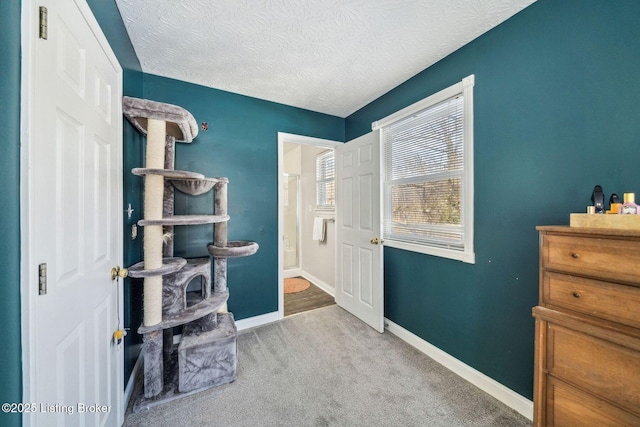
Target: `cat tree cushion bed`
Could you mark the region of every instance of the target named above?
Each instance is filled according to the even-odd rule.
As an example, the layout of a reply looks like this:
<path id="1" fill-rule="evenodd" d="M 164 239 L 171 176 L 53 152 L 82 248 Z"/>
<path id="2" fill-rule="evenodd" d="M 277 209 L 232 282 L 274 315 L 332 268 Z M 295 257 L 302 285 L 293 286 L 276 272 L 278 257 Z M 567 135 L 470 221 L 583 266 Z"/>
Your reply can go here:
<path id="1" fill-rule="evenodd" d="M 182 192 L 193 196 L 204 194 L 210 191 L 219 180 L 215 178 L 205 178 L 201 179 L 195 179 L 175 180 L 171 180 L 172 185 L 177 189 Z"/>
<path id="2" fill-rule="evenodd" d="M 244 241 L 228 241 L 225 247 L 220 247 L 213 245 L 208 245 L 208 251 L 211 256 L 220 258 L 241 257 L 252 255 L 257 252 L 259 246 L 256 242 Z"/>
<path id="3" fill-rule="evenodd" d="M 175 105 L 125 96 L 123 99 L 123 114 L 142 134 L 146 135 L 147 131 L 148 119 L 162 120 L 166 122 L 166 134 L 175 137 L 176 141 L 189 143 L 198 135 L 198 125 L 193 116 L 188 111 L 181 107 Z"/>

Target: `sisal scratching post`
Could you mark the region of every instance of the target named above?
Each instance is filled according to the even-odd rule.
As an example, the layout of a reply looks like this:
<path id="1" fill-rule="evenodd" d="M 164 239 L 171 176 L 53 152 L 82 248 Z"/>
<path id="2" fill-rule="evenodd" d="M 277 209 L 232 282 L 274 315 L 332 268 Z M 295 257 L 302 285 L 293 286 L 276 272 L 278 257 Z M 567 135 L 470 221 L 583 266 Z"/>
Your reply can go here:
<path id="1" fill-rule="evenodd" d="M 164 164 L 166 128 L 166 122 L 149 118 L 147 132 L 146 167 L 152 169 L 164 169 Z M 144 326 L 156 325 L 162 321 L 162 275 L 144 278 Z M 147 175 L 145 179 L 145 187 L 144 210 L 145 219 L 152 220 L 162 219 L 163 213 L 164 178 L 159 175 Z M 145 226 L 144 235 L 144 255 L 145 269 L 156 269 L 162 267 L 163 247 L 163 229 L 162 225 Z"/>
<path id="2" fill-rule="evenodd" d="M 145 379 L 145 396 L 150 398 L 160 394 L 163 388 L 163 372 L 162 347 L 163 335 L 161 331 L 155 331 L 144 335 L 145 351 L 144 375 Z M 166 126 L 166 121 L 148 118 L 147 130 L 146 167 L 150 169 L 164 169 Z M 143 322 L 146 327 L 162 322 L 162 291 L 163 279 L 161 275 L 145 277 L 143 294 L 144 314 Z M 160 175 L 149 174 L 145 178 L 145 184 L 144 211 L 145 219 L 154 220 L 162 219 L 163 213 L 164 178 Z M 156 269 L 162 267 L 163 250 L 163 229 L 162 225 L 145 226 L 144 235 L 144 265 L 147 270 Z"/>

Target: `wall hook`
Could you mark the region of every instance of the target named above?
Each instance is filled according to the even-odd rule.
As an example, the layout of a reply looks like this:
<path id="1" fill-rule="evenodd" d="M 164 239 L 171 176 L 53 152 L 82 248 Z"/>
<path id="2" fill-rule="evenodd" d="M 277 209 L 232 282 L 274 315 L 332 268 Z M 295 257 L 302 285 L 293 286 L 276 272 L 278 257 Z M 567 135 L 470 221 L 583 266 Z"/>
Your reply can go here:
<path id="1" fill-rule="evenodd" d="M 129 202 L 128 207 L 125 211 L 126 213 L 127 211 L 128 219 L 131 219 L 132 215 L 134 211 L 134 210 Z"/>

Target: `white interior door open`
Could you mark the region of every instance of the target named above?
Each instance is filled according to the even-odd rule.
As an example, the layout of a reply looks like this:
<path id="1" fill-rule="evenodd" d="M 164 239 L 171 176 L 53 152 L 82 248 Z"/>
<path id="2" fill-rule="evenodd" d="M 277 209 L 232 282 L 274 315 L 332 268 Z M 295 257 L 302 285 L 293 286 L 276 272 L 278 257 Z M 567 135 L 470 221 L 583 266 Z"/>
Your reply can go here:
<path id="1" fill-rule="evenodd" d="M 39 6 L 47 7 L 47 38 L 30 35 L 30 87 L 27 95 L 31 116 L 29 121 L 27 189 L 28 253 L 29 337 L 26 342 L 25 402 L 36 403 L 36 411 L 25 415 L 27 426 L 118 426 L 123 422 L 123 350 L 114 343 L 113 336 L 122 315 L 121 290 L 110 277 L 111 268 L 122 264 L 122 70 L 85 1 L 81 0 L 30 1 L 30 12 L 37 15 Z M 46 288 L 39 291 L 39 266 L 43 266 Z M 32 26 L 39 21 L 36 17 L 29 17 Z"/>
<path id="2" fill-rule="evenodd" d="M 375 131 L 336 147 L 336 190 L 337 210 L 336 291 L 335 296 L 337 304 L 353 314 L 379 332 L 384 332 L 383 269 L 383 251 L 381 238 L 380 149 L 380 131 Z"/>

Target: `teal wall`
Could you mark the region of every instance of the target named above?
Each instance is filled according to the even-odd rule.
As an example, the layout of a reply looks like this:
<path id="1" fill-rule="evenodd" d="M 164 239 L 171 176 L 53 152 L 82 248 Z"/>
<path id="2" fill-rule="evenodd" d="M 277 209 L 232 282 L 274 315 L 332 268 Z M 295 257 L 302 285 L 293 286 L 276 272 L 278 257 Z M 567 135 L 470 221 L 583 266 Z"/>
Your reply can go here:
<path id="1" fill-rule="evenodd" d="M 252 240 L 259 244 L 260 250 L 250 257 L 230 259 L 228 263 L 229 308 L 238 320 L 278 310 L 277 197 L 277 131 L 344 141 L 344 120 L 339 118 L 166 78 L 145 74 L 144 79 L 144 98 L 178 105 L 190 111 L 199 124 L 207 122 L 210 130 L 200 132 L 191 144 L 176 144 L 176 169 L 195 171 L 210 177 L 223 176 L 229 178 L 228 197 L 228 210 L 231 218 L 228 224 L 229 240 Z M 176 227 L 176 256 L 208 256 L 207 247 L 213 240 L 213 225 Z M 176 194 L 176 214 L 209 214 L 213 212 L 213 192 L 195 197 Z"/>
<path id="2" fill-rule="evenodd" d="M 532 399 L 534 323 L 530 313 L 538 298 L 538 237 L 535 225 L 568 224 L 569 212 L 584 212 L 595 184 L 602 185 L 606 193 L 640 192 L 638 165 L 640 158 L 640 107 L 637 77 L 640 70 L 640 2 L 633 0 L 540 0 L 502 24 L 345 119 L 347 141 L 369 131 L 372 122 L 461 80 L 466 75 L 475 74 L 474 104 L 475 126 L 475 265 L 389 248 L 385 248 L 385 314 L 389 319 L 524 396 Z"/>
<path id="3" fill-rule="evenodd" d="M 94 15 L 117 58 L 120 64 L 124 70 L 142 72 L 141 66 L 127 33 L 115 0 L 86 0 L 91 10 Z M 141 86 L 141 80 L 136 83 Z"/>
<path id="4" fill-rule="evenodd" d="M 3 182 L 0 186 L 0 199 L 2 203 L 2 212 L 0 224 L 0 236 L 2 236 L 2 247 L 0 251 L 0 270 L 2 274 L 0 282 L 0 322 L 3 330 L 0 348 L 0 402 L 22 402 L 21 324 L 20 273 L 20 95 L 20 45 L 21 41 L 20 22 L 20 3 L 16 1 L 0 1 L 0 82 L 0 129 L 2 133 L 0 140 L 0 168 Z M 21 424 L 21 416 L 17 414 L 8 414 L 0 413 L 0 426 L 17 426 Z"/>

